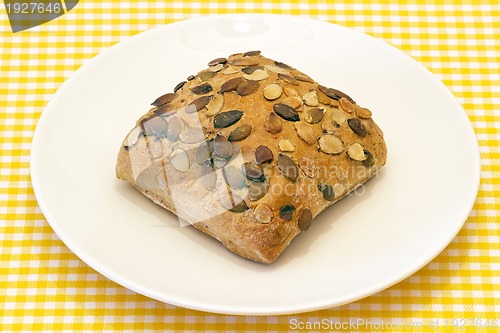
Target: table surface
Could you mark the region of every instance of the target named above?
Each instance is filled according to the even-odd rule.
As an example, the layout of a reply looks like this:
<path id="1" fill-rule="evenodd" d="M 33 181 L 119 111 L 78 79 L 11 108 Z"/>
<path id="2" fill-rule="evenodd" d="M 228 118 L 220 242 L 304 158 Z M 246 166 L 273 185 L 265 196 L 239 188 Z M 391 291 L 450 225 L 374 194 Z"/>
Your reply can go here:
<path id="1" fill-rule="evenodd" d="M 467 5 L 450 2 L 421 5 L 402 2 L 358 3 L 354 5 L 344 1 L 239 1 L 227 2 L 153 1 L 121 2 L 84 0 L 62 17 L 26 31 L 12 33 L 4 6 L 0 10 L 0 151 L 0 331 L 131 331 L 296 331 L 316 323 L 316 330 L 328 328 L 333 331 L 457 332 L 457 327 L 480 332 L 498 332 L 500 323 L 500 198 L 500 5 L 496 0 Z M 476 132 L 482 159 L 481 185 L 473 210 L 459 234 L 439 256 L 415 274 L 387 290 L 353 303 L 331 309 L 294 315 L 261 317 L 221 315 L 190 310 L 155 301 L 126 289 L 102 276 L 76 257 L 58 238 L 46 221 L 37 204 L 30 181 L 29 159 L 32 136 L 38 119 L 49 99 L 63 82 L 87 60 L 127 37 L 157 26 L 202 15 L 250 12 L 301 15 L 343 25 L 385 40 L 421 62 L 446 84 L 463 106 Z"/>

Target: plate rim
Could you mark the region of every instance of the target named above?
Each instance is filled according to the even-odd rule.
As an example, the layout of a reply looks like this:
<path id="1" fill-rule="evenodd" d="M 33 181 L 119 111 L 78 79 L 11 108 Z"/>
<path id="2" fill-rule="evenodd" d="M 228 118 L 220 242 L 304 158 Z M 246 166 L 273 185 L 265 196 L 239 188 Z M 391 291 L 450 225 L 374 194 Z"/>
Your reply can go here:
<path id="1" fill-rule="evenodd" d="M 81 66 L 70 75 L 50 98 L 39 118 L 33 135 L 30 153 L 30 174 L 33 190 L 38 204 L 46 220 L 61 241 L 80 259 L 97 272 L 114 282 L 142 295 L 166 303 L 190 309 L 215 313 L 233 315 L 279 315 L 294 314 L 340 306 L 365 298 L 391 287 L 412 275 L 436 258 L 453 240 L 462 228 L 470 214 L 477 197 L 481 176 L 481 160 L 478 142 L 473 126 L 464 109 L 455 96 L 444 83 L 435 76 L 429 69 L 405 52 L 390 44 L 386 41 L 348 27 L 329 22 L 302 16 L 274 14 L 222 14 L 197 17 L 174 22 L 149 29 L 128 37 L 103 50 L 93 57 L 84 61 Z M 442 91 L 447 93 L 450 98 L 462 112 L 458 115 L 467 125 L 468 130 L 464 135 L 468 136 L 475 152 L 474 189 L 468 196 L 467 215 L 462 218 L 462 223 L 456 225 L 451 237 L 434 253 L 426 261 L 413 263 L 401 274 L 390 279 L 382 280 L 376 284 L 360 290 L 339 303 L 327 298 L 308 304 L 298 304 L 278 307 L 274 305 L 272 309 L 259 310 L 253 307 L 240 306 L 239 308 L 234 306 L 227 307 L 220 304 L 208 304 L 204 302 L 200 303 L 192 300 L 177 299 L 173 296 L 165 300 L 152 292 L 151 288 L 138 285 L 124 277 L 115 275 L 112 271 L 88 258 L 84 251 L 73 245 L 71 241 L 63 230 L 54 221 L 43 197 L 40 192 L 39 177 L 36 157 L 40 149 L 40 129 L 45 125 L 47 117 L 46 110 L 50 110 L 55 102 L 68 88 L 79 72 L 84 71 L 100 58 L 147 34 L 162 30 L 167 31 L 175 29 L 198 22 L 230 18 L 236 19 L 251 18 L 253 17 L 264 18 L 277 18 L 295 21 L 299 20 L 315 24 L 319 23 L 345 29 L 376 41 L 395 50 L 426 72 L 429 77 L 440 86 Z"/>

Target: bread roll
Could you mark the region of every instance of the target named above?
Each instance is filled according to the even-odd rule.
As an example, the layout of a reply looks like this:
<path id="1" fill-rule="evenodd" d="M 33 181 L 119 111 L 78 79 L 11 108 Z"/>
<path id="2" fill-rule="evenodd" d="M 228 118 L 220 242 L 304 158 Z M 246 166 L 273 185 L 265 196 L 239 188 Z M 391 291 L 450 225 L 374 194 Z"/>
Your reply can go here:
<path id="1" fill-rule="evenodd" d="M 350 96 L 338 90 L 322 86 L 305 74 L 286 64 L 263 57 L 258 50 L 211 60 L 207 68 L 179 83 L 173 91 L 159 97 L 152 103 L 154 107 L 138 120 L 135 126 L 125 138 L 118 154 L 116 173 L 118 178 L 129 182 L 150 199 L 201 231 L 217 239 L 230 250 L 243 257 L 262 263 L 271 264 L 298 234 L 307 231 L 317 215 L 369 179 L 385 164 L 387 151 L 382 132 L 373 120 L 371 111 L 358 105 Z"/>

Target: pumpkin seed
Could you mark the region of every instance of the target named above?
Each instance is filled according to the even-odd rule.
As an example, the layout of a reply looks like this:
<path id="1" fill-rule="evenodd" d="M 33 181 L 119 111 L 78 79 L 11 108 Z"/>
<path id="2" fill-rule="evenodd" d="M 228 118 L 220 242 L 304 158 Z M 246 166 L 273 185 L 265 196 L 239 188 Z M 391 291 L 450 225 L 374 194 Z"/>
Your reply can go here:
<path id="1" fill-rule="evenodd" d="M 302 99 L 307 106 L 309 106 L 314 107 L 319 105 L 318 97 L 315 91 L 313 90 L 308 92 L 302 96 Z"/>
<path id="2" fill-rule="evenodd" d="M 246 74 L 251 74 L 255 72 L 257 70 L 263 70 L 263 67 L 258 65 L 253 65 L 255 66 L 248 66 L 242 69 L 242 73 L 243 72 Z"/>
<path id="3" fill-rule="evenodd" d="M 248 80 L 251 80 L 258 81 L 266 79 L 269 77 L 267 72 L 263 70 L 257 69 L 251 74 L 243 74 L 243 77 Z"/>
<path id="4" fill-rule="evenodd" d="M 163 117 L 167 117 L 176 113 L 178 110 L 174 105 L 170 104 L 163 104 L 154 110 L 154 113 L 159 116 Z"/>
<path id="5" fill-rule="evenodd" d="M 362 147 L 359 143 L 356 143 L 352 145 L 347 149 L 347 155 L 352 159 L 358 161 L 365 161 L 367 158 Z"/>
<path id="6" fill-rule="evenodd" d="M 183 81 L 179 83 L 174 87 L 173 92 L 175 93 L 182 88 L 187 81 Z"/>
<path id="7" fill-rule="evenodd" d="M 365 149 L 363 151 L 366 158 L 363 162 L 363 165 L 366 167 L 372 167 L 375 163 L 375 159 L 371 152 Z"/>
<path id="8" fill-rule="evenodd" d="M 256 149 L 255 153 L 256 161 L 259 165 L 264 163 L 271 162 L 273 158 L 273 154 L 271 150 L 266 146 L 265 145 L 261 145 Z"/>
<path id="9" fill-rule="evenodd" d="M 240 58 L 232 60 L 231 61 L 230 59 L 229 64 L 236 66 L 249 66 L 258 65 L 259 62 L 257 60 L 249 58 Z"/>
<path id="10" fill-rule="evenodd" d="M 344 149 L 343 143 L 341 139 L 333 135 L 329 135 L 327 134 L 328 135 L 323 135 L 319 137 L 318 141 L 319 145 L 319 149 L 323 152 L 327 154 L 340 154 Z"/>
<path id="11" fill-rule="evenodd" d="M 298 226 L 301 231 L 305 231 L 309 229 L 312 223 L 312 213 L 309 208 L 305 207 L 301 211 L 298 218 Z"/>
<path id="12" fill-rule="evenodd" d="M 258 165 L 251 162 L 247 162 L 242 165 L 242 172 L 245 177 L 253 181 L 260 182 L 264 181 L 265 179 L 265 175 L 263 169 L 259 166 Z"/>
<path id="13" fill-rule="evenodd" d="M 170 161 L 173 167 L 177 170 L 181 172 L 185 172 L 189 169 L 190 165 L 189 157 L 186 151 L 182 149 L 178 148 L 177 148 L 171 153 L 170 157 Z"/>
<path id="14" fill-rule="evenodd" d="M 292 219 L 293 214 L 296 209 L 294 205 L 288 204 L 289 205 L 285 205 L 280 208 L 279 213 L 280 218 L 287 221 L 291 221 Z"/>
<path id="15" fill-rule="evenodd" d="M 237 77 L 229 80 L 222 84 L 220 92 L 223 93 L 233 91 L 242 83 L 244 79 L 241 77 Z"/>
<path id="16" fill-rule="evenodd" d="M 368 134 L 366 129 L 362 122 L 359 119 L 355 118 L 351 118 L 349 119 L 348 120 L 348 124 L 352 131 L 361 137 L 365 137 Z"/>
<path id="17" fill-rule="evenodd" d="M 343 97 L 347 98 L 351 103 L 355 103 L 353 99 L 346 94 L 339 90 L 331 88 L 328 88 L 321 85 L 318 85 L 318 89 L 329 97 L 335 100 L 338 100 L 342 98 Z"/>
<path id="18" fill-rule="evenodd" d="M 296 89 L 289 85 L 286 85 L 284 89 L 285 94 L 290 97 L 299 97 L 299 95 Z"/>
<path id="19" fill-rule="evenodd" d="M 291 97 L 287 97 L 282 100 L 282 103 L 287 105 L 297 110 L 303 105 L 303 102 L 301 98 L 300 97 L 290 96 Z"/>
<path id="20" fill-rule="evenodd" d="M 232 154 L 232 145 L 227 139 L 227 138 L 221 135 L 217 135 L 211 144 L 213 152 L 219 156 L 225 158 L 229 158 Z"/>
<path id="21" fill-rule="evenodd" d="M 230 195 L 226 194 L 221 197 L 219 203 L 220 201 L 221 206 L 225 209 L 232 212 L 239 213 L 243 212 L 249 209 L 249 208 L 244 200 L 238 196 L 234 194 Z"/>
<path id="22" fill-rule="evenodd" d="M 244 57 L 251 56 L 258 56 L 262 53 L 260 52 L 262 51 L 256 50 L 252 51 L 249 51 L 244 53 L 243 55 Z"/>
<path id="23" fill-rule="evenodd" d="M 268 100 L 274 100 L 278 98 L 282 95 L 283 91 L 283 90 L 279 84 L 273 83 L 268 85 L 263 89 L 263 91 L 264 97 Z"/>
<path id="24" fill-rule="evenodd" d="M 247 187 L 246 180 L 240 170 L 239 170 L 235 167 L 231 165 L 230 165 L 223 168 L 223 175 L 226 182 L 232 189 L 242 189 Z"/>
<path id="25" fill-rule="evenodd" d="M 168 120 L 168 129 L 166 135 L 167 139 L 172 142 L 176 141 L 178 139 L 179 135 L 183 129 L 183 123 L 182 119 L 176 116 L 173 117 Z"/>
<path id="26" fill-rule="evenodd" d="M 332 123 L 331 121 L 324 120 L 321 124 L 322 129 L 324 133 L 330 134 L 334 133 L 335 127 Z"/>
<path id="27" fill-rule="evenodd" d="M 308 144 L 311 145 L 316 142 L 316 136 L 315 138 L 313 127 L 303 122 L 296 122 L 295 124 L 294 122 L 294 127 L 299 137 Z"/>
<path id="28" fill-rule="evenodd" d="M 305 121 L 311 124 L 315 124 L 322 121 L 324 114 L 324 110 L 319 108 L 314 108 L 307 111 L 304 117 Z"/>
<path id="29" fill-rule="evenodd" d="M 270 223 L 273 217 L 273 215 L 272 211 L 267 205 L 263 204 L 259 204 L 255 207 L 254 212 L 254 216 L 256 220 L 257 221 L 261 223 L 266 224 Z"/>
<path id="30" fill-rule="evenodd" d="M 203 128 L 199 127 L 191 127 L 181 132 L 179 135 L 180 140 L 185 143 L 192 144 L 200 142 L 204 140 L 207 134 L 204 132 Z"/>
<path id="31" fill-rule="evenodd" d="M 341 126 L 345 122 L 347 117 L 346 113 L 339 109 L 333 109 L 332 112 L 332 120 L 336 123 Z"/>
<path id="32" fill-rule="evenodd" d="M 230 62 L 236 59 L 238 59 L 242 57 L 243 55 L 243 53 L 234 53 L 236 54 L 232 54 L 228 57 L 228 61 Z"/>
<path id="33" fill-rule="evenodd" d="M 215 66 L 221 64 L 225 64 L 227 61 L 227 59 L 222 57 L 214 59 L 208 63 L 209 68 L 210 67 Z"/>
<path id="34" fill-rule="evenodd" d="M 282 174 L 289 179 L 293 181 L 296 181 L 299 175 L 299 170 L 297 166 L 293 160 L 289 157 L 285 155 L 281 154 L 279 154 L 278 159 L 278 167 Z"/>
<path id="35" fill-rule="evenodd" d="M 324 199 L 330 201 L 334 201 L 335 197 L 335 195 L 333 187 L 327 184 L 326 183 L 322 188 L 320 184 L 320 191 L 322 192 Z"/>
<path id="36" fill-rule="evenodd" d="M 212 168 L 213 167 L 204 167 L 202 170 L 201 175 L 199 179 L 200 182 L 207 190 L 212 191 L 215 189 L 217 181 L 217 175 Z"/>
<path id="37" fill-rule="evenodd" d="M 277 66 L 269 65 L 264 65 L 265 68 L 269 71 L 280 74 L 285 74 L 289 72 L 289 71 L 286 70 Z"/>
<path id="38" fill-rule="evenodd" d="M 278 73 L 278 78 L 286 82 L 295 86 L 298 86 L 300 82 L 291 76 L 287 74 L 284 74 Z"/>
<path id="39" fill-rule="evenodd" d="M 248 187 L 248 197 L 250 201 L 256 201 L 260 199 L 265 196 L 265 195 L 268 191 L 269 187 L 269 183 L 267 179 L 263 180 L 265 181 L 259 182 L 250 182 L 249 186 Z"/>
<path id="40" fill-rule="evenodd" d="M 185 113 L 190 114 L 197 112 L 198 112 L 206 106 L 207 106 L 213 97 L 213 95 L 209 95 L 207 96 L 203 96 L 196 99 L 189 103 L 185 109 Z"/>
<path id="41" fill-rule="evenodd" d="M 354 112 L 356 108 L 356 106 L 347 99 L 348 98 L 342 97 L 339 101 L 339 103 L 342 109 L 347 112 L 350 113 Z"/>
<path id="42" fill-rule="evenodd" d="M 200 85 L 192 88 L 191 89 L 191 90 L 194 94 L 199 95 L 207 93 L 211 91 L 212 91 L 212 86 L 208 83 L 204 83 Z"/>
<path id="43" fill-rule="evenodd" d="M 141 126 L 143 130 L 143 134 L 144 133 L 149 136 L 155 136 L 159 138 L 165 138 L 167 134 L 168 126 L 167 122 L 162 118 L 157 116 L 153 116 L 153 117 L 146 119 L 145 119 L 141 122 Z"/>
<path id="44" fill-rule="evenodd" d="M 228 75 L 237 73 L 239 71 L 236 68 L 232 67 L 228 67 L 224 68 L 221 72 L 225 75 Z"/>
<path id="45" fill-rule="evenodd" d="M 178 95 L 174 93 L 167 93 L 157 98 L 151 105 L 156 106 L 160 106 L 164 104 L 167 104 L 173 101 Z"/>
<path id="46" fill-rule="evenodd" d="M 281 68 L 287 69 L 289 70 L 293 70 L 294 68 L 282 62 L 276 61 L 275 60 L 275 65 Z"/>
<path id="47" fill-rule="evenodd" d="M 299 115 L 296 110 L 288 105 L 281 103 L 277 103 L 279 104 L 274 104 L 273 108 L 274 112 L 280 116 L 282 118 L 286 120 L 295 122 L 300 120 L 300 119 Z"/>
<path id="48" fill-rule="evenodd" d="M 201 165 L 210 166 L 211 162 L 211 153 L 209 145 L 205 142 L 198 147 L 195 154 L 195 162 L 199 165 Z"/>
<path id="49" fill-rule="evenodd" d="M 367 119 L 371 117 L 372 116 L 372 112 L 368 109 L 357 106 L 356 109 L 356 113 L 358 116 L 358 117 Z"/>
<path id="50" fill-rule="evenodd" d="M 225 128 L 230 126 L 234 124 L 240 120 L 243 115 L 243 112 L 238 110 L 232 110 L 221 113 L 218 113 L 214 118 L 214 127 L 217 128 Z"/>
<path id="51" fill-rule="evenodd" d="M 293 152 L 295 151 L 295 147 L 291 141 L 287 139 L 282 139 L 278 142 L 278 146 L 280 150 L 280 151 L 287 152 Z"/>
<path id="52" fill-rule="evenodd" d="M 213 66 L 209 68 L 209 71 L 214 73 L 214 74 L 218 72 L 224 68 L 226 66 L 223 64 L 220 64 Z"/>
<path id="53" fill-rule="evenodd" d="M 264 125 L 267 131 L 271 133 L 272 134 L 276 134 L 280 132 L 281 132 L 283 124 L 279 116 L 274 113 L 270 113 L 266 119 Z"/>
<path id="54" fill-rule="evenodd" d="M 259 87 L 260 86 L 258 82 L 253 80 L 245 80 L 239 84 L 236 89 L 238 95 L 243 96 L 249 95 L 255 92 Z"/>
<path id="55" fill-rule="evenodd" d="M 225 158 L 221 157 L 217 155 L 213 155 L 212 157 L 212 161 L 214 168 L 219 169 L 225 166 L 228 162 L 229 161 Z"/>
<path id="56" fill-rule="evenodd" d="M 197 77 L 199 78 L 201 82 L 206 81 L 211 78 L 215 75 L 215 73 L 210 71 L 203 71 L 199 73 L 198 73 Z"/>
<path id="57" fill-rule="evenodd" d="M 331 104 L 331 100 L 330 99 L 327 95 L 322 92 L 317 90 L 316 92 L 318 99 L 319 103 L 326 105 L 330 105 Z"/>
<path id="58" fill-rule="evenodd" d="M 246 139 L 250 134 L 252 130 L 252 126 L 250 125 L 242 125 L 232 130 L 228 137 L 229 142 L 230 141 L 240 141 Z"/>
<path id="59" fill-rule="evenodd" d="M 300 74 L 298 74 L 293 77 L 298 80 L 303 82 L 314 83 L 314 80 L 312 79 L 308 76 L 302 73 Z"/>
<path id="60" fill-rule="evenodd" d="M 211 117 L 214 116 L 220 112 L 223 106 L 224 102 L 224 98 L 222 94 L 216 94 L 210 101 L 206 106 L 206 110 L 207 109 L 204 113 L 207 117 Z"/>

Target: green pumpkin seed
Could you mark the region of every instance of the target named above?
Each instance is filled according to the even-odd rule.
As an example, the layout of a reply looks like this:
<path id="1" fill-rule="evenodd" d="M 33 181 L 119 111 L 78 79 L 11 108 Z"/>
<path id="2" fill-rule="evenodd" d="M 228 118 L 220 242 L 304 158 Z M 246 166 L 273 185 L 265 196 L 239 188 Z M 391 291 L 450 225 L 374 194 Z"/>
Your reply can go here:
<path id="1" fill-rule="evenodd" d="M 348 120 L 348 124 L 352 131 L 361 137 L 365 137 L 368 134 L 366 129 L 362 122 L 359 119 L 355 118 L 351 118 L 349 119 Z"/>
<path id="2" fill-rule="evenodd" d="M 182 88 L 187 81 L 183 81 L 179 83 L 174 87 L 173 92 L 175 93 Z"/>
<path id="3" fill-rule="evenodd" d="M 298 219 L 298 226 L 301 231 L 305 231 L 308 230 L 312 223 L 313 216 L 312 218 L 312 212 L 307 208 L 303 208 L 300 213 Z"/>
<path id="4" fill-rule="evenodd" d="M 241 77 L 237 77 L 229 80 L 222 84 L 220 92 L 223 93 L 232 91 L 236 90 L 236 88 L 245 80 Z"/>
<path id="5" fill-rule="evenodd" d="M 247 125 L 242 125 L 233 130 L 229 135 L 228 138 L 229 141 L 240 141 L 246 139 L 250 134 L 252 130 L 252 126 L 245 124 Z"/>
<path id="6" fill-rule="evenodd" d="M 288 204 L 290 205 L 285 205 L 280 208 L 279 213 L 280 218 L 287 221 L 291 221 L 292 219 L 293 214 L 296 209 L 294 205 L 292 205 Z"/>
<path id="7" fill-rule="evenodd" d="M 242 69 L 242 73 L 243 72 L 246 74 L 251 74 L 255 72 L 257 70 L 263 70 L 263 66 L 255 65 L 253 66 L 248 66 Z"/>
<path id="8" fill-rule="evenodd" d="M 253 80 L 245 80 L 239 84 L 236 89 L 238 95 L 242 96 L 246 96 L 251 94 L 257 91 L 260 86 L 258 82 Z"/>
<path id="9" fill-rule="evenodd" d="M 185 113 L 189 114 L 198 112 L 206 106 L 207 106 L 213 97 L 213 95 L 209 95 L 207 96 L 203 96 L 196 99 L 189 103 L 185 109 Z"/>
<path id="10" fill-rule="evenodd" d="M 227 61 L 227 59 L 222 57 L 220 58 L 218 58 L 214 59 L 208 63 L 209 68 L 210 67 L 215 66 L 219 64 L 225 64 Z"/>
<path id="11" fill-rule="evenodd" d="M 375 163 L 375 159 L 371 152 L 365 149 L 363 149 L 364 155 L 365 153 L 366 159 L 361 163 L 366 167 L 372 167 Z"/>
<path id="12" fill-rule="evenodd" d="M 285 155 L 281 154 L 279 154 L 278 161 L 278 167 L 282 174 L 289 179 L 293 181 L 296 181 L 299 175 L 299 170 L 297 166 L 293 160 L 289 157 Z"/>
<path id="13" fill-rule="evenodd" d="M 318 108 L 315 108 L 308 110 L 304 118 L 306 122 L 310 123 L 311 124 L 315 124 L 321 122 L 324 116 L 324 114 L 323 109 Z"/>
<path id="14" fill-rule="evenodd" d="M 263 169 L 259 166 L 258 165 L 251 162 L 247 162 L 242 165 L 242 173 L 250 180 L 257 182 L 261 182 L 265 180 L 265 175 Z"/>
<path id="15" fill-rule="evenodd" d="M 325 185 L 321 187 L 321 184 L 319 188 L 323 195 L 324 199 L 330 201 L 334 201 L 335 197 L 335 195 L 333 187 L 327 184 L 325 184 Z"/>
<path id="16" fill-rule="evenodd" d="M 280 116 L 282 118 L 286 120 L 295 122 L 300 120 L 300 118 L 298 112 L 293 108 L 288 105 L 281 103 L 277 103 L 279 104 L 274 104 L 273 108 L 274 112 Z"/>
<path id="17" fill-rule="evenodd" d="M 213 152 L 219 156 L 225 158 L 229 158 L 232 154 L 232 145 L 228 140 L 228 139 L 221 135 L 217 135 L 211 144 Z"/>
<path id="18" fill-rule="evenodd" d="M 220 198 L 220 203 L 223 208 L 227 210 L 232 212 L 239 213 L 243 212 L 249 209 L 245 201 L 236 195 L 232 194 L 233 195 L 228 195 L 226 194 Z"/>
<path id="19" fill-rule="evenodd" d="M 225 128 L 230 126 L 234 124 L 240 120 L 243 115 L 243 112 L 238 110 L 230 110 L 232 111 L 223 112 L 218 114 L 214 116 L 214 127 L 217 128 Z"/>
<path id="20" fill-rule="evenodd" d="M 257 164 L 261 164 L 269 162 L 273 160 L 273 154 L 271 150 L 266 146 L 265 145 L 261 145 L 256 149 L 255 154 L 255 156 Z"/>
<path id="21" fill-rule="evenodd" d="M 157 98 L 151 105 L 155 106 L 159 106 L 170 103 L 170 102 L 174 100 L 178 95 L 174 93 L 167 93 Z"/>
<path id="22" fill-rule="evenodd" d="M 331 98 L 338 101 L 339 100 L 343 97 L 347 98 L 351 103 L 355 103 L 353 99 L 349 96 L 341 91 L 336 89 L 330 88 L 325 87 L 321 85 L 318 85 L 318 89 L 326 95 Z"/>
<path id="23" fill-rule="evenodd" d="M 191 89 L 192 92 L 197 95 L 201 95 L 209 92 L 212 91 L 212 86 L 208 83 L 204 83 L 200 85 L 192 88 Z"/>
<path id="24" fill-rule="evenodd" d="M 239 170 L 235 167 L 231 165 L 223 168 L 223 175 L 226 182 L 232 189 L 242 189 L 247 187 L 246 180 L 240 170 Z"/>
<path id="25" fill-rule="evenodd" d="M 261 182 L 251 182 L 248 188 L 248 199 L 251 201 L 256 201 L 260 199 L 265 196 L 265 195 L 268 191 L 269 187 L 269 183 L 267 179 Z"/>

